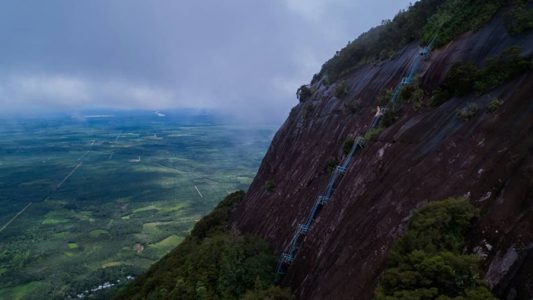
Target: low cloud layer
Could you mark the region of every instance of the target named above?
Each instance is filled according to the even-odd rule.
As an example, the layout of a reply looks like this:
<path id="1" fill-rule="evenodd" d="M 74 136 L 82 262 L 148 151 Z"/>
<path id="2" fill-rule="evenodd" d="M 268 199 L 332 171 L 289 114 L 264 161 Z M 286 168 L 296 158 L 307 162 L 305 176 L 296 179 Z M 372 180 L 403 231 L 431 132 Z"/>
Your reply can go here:
<path id="1" fill-rule="evenodd" d="M 28 107 L 34 106 L 43 109 L 58 107 L 73 111 L 89 109 L 96 107 L 107 107 L 119 109 L 151 109 L 174 108 L 178 107 L 189 108 L 212 106 L 213 103 L 202 102 L 200 96 L 198 101 L 190 102 L 173 90 L 167 90 L 141 83 L 128 82 L 120 80 L 89 80 L 72 76 L 49 74 L 30 74 L 8 77 L 3 79 L 0 85 L 0 106 L 16 110 L 24 110 Z"/>
<path id="2" fill-rule="evenodd" d="M 0 38 L 3 42 L 0 52 L 0 114 L 23 113 L 29 111 L 57 111 L 76 112 L 84 109 L 99 108 L 160 110 L 186 108 L 212 109 L 238 118 L 266 122 L 281 122 L 296 103 L 295 91 L 300 84 L 307 83 L 325 61 L 350 40 L 408 5 L 408 1 L 316 0 L 233 0 L 173 1 L 115 0 L 72 1 L 66 0 L 38 1 L 7 1 L 0 5 Z"/>

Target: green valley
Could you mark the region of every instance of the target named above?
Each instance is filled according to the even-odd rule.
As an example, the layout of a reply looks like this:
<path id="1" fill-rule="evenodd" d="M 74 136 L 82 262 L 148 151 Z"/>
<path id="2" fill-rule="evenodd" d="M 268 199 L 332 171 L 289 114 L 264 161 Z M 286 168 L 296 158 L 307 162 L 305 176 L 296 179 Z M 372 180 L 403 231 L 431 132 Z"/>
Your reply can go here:
<path id="1" fill-rule="evenodd" d="M 275 129 L 267 126 L 253 128 L 219 124 L 206 116 L 184 120 L 178 116 L 162 118 L 147 113 L 131 117 L 90 116 L 82 120 L 64 118 L 1 124 L 0 148 L 0 299 L 31 299 L 75 297 L 105 297 L 109 287 L 122 284 L 132 279 L 179 244 L 198 220 L 209 211 L 226 195 L 237 190 L 248 188 Z"/>

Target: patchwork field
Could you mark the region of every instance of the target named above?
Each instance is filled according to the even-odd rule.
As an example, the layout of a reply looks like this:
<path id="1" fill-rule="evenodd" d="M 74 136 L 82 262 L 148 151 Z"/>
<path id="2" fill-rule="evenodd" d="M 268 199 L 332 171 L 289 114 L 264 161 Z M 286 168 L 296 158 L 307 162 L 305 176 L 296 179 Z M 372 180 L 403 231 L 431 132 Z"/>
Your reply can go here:
<path id="1" fill-rule="evenodd" d="M 140 114 L 135 116 L 93 117 L 77 119 L 65 118 L 12 122 L 0 121 L 0 299 L 61 299 L 80 296 L 92 298 L 105 297 L 105 288 L 97 289 L 105 283 L 122 284 L 143 270 L 178 244 L 201 216 L 210 211 L 226 194 L 239 189 L 246 189 L 252 179 L 273 135 L 275 128 L 270 126 L 257 127 L 221 125 L 207 117 L 187 118 L 176 116 L 159 117 L 151 114 Z"/>

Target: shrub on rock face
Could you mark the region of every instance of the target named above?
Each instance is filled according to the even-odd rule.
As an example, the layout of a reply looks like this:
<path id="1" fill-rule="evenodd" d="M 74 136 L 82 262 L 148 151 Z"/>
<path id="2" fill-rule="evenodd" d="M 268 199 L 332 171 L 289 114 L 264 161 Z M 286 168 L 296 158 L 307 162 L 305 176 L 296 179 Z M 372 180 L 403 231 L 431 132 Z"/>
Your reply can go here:
<path id="1" fill-rule="evenodd" d="M 523 32 L 533 29 L 533 10 L 530 5 L 528 7 L 527 1 L 519 0 L 515 2 L 513 8 L 508 11 L 504 18 L 505 24 L 507 29 L 511 35 L 517 35 Z"/>
<path id="2" fill-rule="evenodd" d="M 345 81 L 341 81 L 343 82 L 338 83 L 335 88 L 334 95 L 335 97 L 340 99 L 347 95 L 348 91 L 348 87 Z"/>
<path id="3" fill-rule="evenodd" d="M 357 99 L 353 99 L 355 100 L 349 100 L 345 102 L 344 101 L 344 106 L 350 113 L 354 114 L 358 112 L 361 109 L 362 105 L 361 100 Z"/>
<path id="4" fill-rule="evenodd" d="M 464 242 L 472 224 L 478 215 L 478 210 L 465 200 L 451 198 L 449 199 L 430 203 L 415 212 L 409 222 L 407 230 L 403 237 L 396 242 L 389 255 L 387 267 L 375 292 L 375 300 L 408 299 L 495 299 L 481 279 L 479 260 L 476 256 L 463 254 Z"/>
<path id="5" fill-rule="evenodd" d="M 461 252 L 464 245 L 464 238 L 470 229 L 470 226 L 480 212 L 466 200 L 461 198 L 450 198 L 445 200 L 432 202 L 414 212 L 413 217 L 409 220 L 408 229 L 404 236 L 396 243 L 394 253 L 402 253 L 420 250 L 428 252 L 442 251 Z M 393 255 L 391 259 L 404 259 L 401 257 L 397 257 Z"/>
<path id="6" fill-rule="evenodd" d="M 465 121 L 469 120 L 477 114 L 479 110 L 478 106 L 475 104 L 470 104 L 465 107 L 456 111 L 456 115 L 461 119 Z"/>
<path id="7" fill-rule="evenodd" d="M 265 183 L 265 190 L 268 192 L 273 192 L 275 189 L 276 185 L 274 181 L 272 180 L 267 180 Z"/>
<path id="8" fill-rule="evenodd" d="M 471 62 L 459 62 L 454 65 L 449 72 L 445 80 L 442 84 L 433 94 L 431 101 L 432 106 L 436 106 L 441 104 L 448 100 L 451 96 L 456 96 L 460 97 L 469 94 L 473 90 L 473 86 L 477 75 L 477 67 Z"/>
<path id="9" fill-rule="evenodd" d="M 466 62 L 464 63 L 458 63 L 453 66 L 448 75 L 444 83 L 444 88 L 448 89 L 453 95 L 458 96 L 462 96 L 466 95 L 472 91 L 472 86 L 476 76 L 477 67 L 471 62 Z"/>
<path id="10" fill-rule="evenodd" d="M 374 140 L 382 133 L 384 129 L 383 127 L 379 127 L 377 128 L 372 128 L 368 130 L 364 137 L 366 143 L 370 142 Z"/>
<path id="11" fill-rule="evenodd" d="M 486 108 L 488 112 L 493 112 L 497 110 L 502 104 L 503 106 L 503 101 L 497 98 L 494 98 L 488 103 Z"/>
<path id="12" fill-rule="evenodd" d="M 389 104 L 393 93 L 392 89 L 388 89 L 380 93 L 377 99 L 377 105 L 381 106 L 385 106 Z"/>
<path id="13" fill-rule="evenodd" d="M 311 114 L 314 110 L 314 105 L 310 103 L 305 103 L 303 107 L 302 112 L 303 119 L 306 120 L 309 118 Z"/>
<path id="14" fill-rule="evenodd" d="M 425 105 L 424 100 L 425 94 L 424 90 L 420 87 L 418 78 L 414 78 L 413 83 L 403 87 L 400 91 L 398 97 L 398 102 L 405 102 L 411 104 L 414 110 L 417 111 Z"/>
<path id="15" fill-rule="evenodd" d="M 347 139 L 346 139 L 343 145 L 343 152 L 345 155 L 349 154 L 354 144 L 354 140 L 353 138 L 349 138 Z"/>
<path id="16" fill-rule="evenodd" d="M 447 101 L 452 96 L 448 90 L 441 88 L 437 88 L 433 93 L 429 101 L 429 104 L 434 107 L 438 106 Z"/>
<path id="17" fill-rule="evenodd" d="M 482 68 L 477 68 L 472 62 L 466 62 L 458 63 L 453 66 L 444 82 L 439 88 L 435 90 L 431 98 L 430 102 L 433 107 L 443 103 L 453 96 L 461 97 L 473 92 L 484 93 L 525 72 L 531 69 L 532 63 L 530 59 L 521 56 L 521 47 L 510 47 L 498 55 L 487 60 Z"/>
<path id="18" fill-rule="evenodd" d="M 400 101 L 408 101 L 411 97 L 416 88 L 415 87 L 414 85 L 408 85 L 404 87 L 400 90 L 399 97 L 398 97 Z"/>
<path id="19" fill-rule="evenodd" d="M 381 120 L 380 127 L 385 128 L 389 127 L 390 126 L 396 122 L 399 118 L 399 115 L 397 110 L 395 109 L 387 109 L 383 115 L 382 119 Z"/>
<path id="20" fill-rule="evenodd" d="M 485 92 L 500 85 L 504 82 L 525 72 L 531 68 L 531 60 L 521 56 L 521 47 L 510 47 L 497 56 L 487 60 L 483 68 L 478 71 L 474 85 L 475 90 L 479 92 Z"/>
<path id="21" fill-rule="evenodd" d="M 325 170 L 328 174 L 331 174 L 335 168 L 339 163 L 337 159 L 331 158 L 329 159 L 328 159 L 326 163 Z M 351 149 L 351 146 L 350 147 Z"/>
<path id="22" fill-rule="evenodd" d="M 417 88 L 413 93 L 411 98 L 408 103 L 412 103 L 413 107 L 414 110 L 417 111 L 426 105 L 424 101 L 425 93 L 424 95 L 424 90 L 420 89 L 422 88 Z"/>
<path id="23" fill-rule="evenodd" d="M 303 102 L 307 100 L 312 96 L 313 92 L 307 85 L 302 85 L 297 91 L 296 93 L 297 97 L 300 102 Z"/>

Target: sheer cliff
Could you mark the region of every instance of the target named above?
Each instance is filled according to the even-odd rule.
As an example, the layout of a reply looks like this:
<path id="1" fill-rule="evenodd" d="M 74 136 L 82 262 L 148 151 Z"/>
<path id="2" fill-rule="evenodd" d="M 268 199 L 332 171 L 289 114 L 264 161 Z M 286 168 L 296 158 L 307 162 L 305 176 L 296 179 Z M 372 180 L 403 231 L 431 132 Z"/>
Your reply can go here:
<path id="1" fill-rule="evenodd" d="M 533 73 L 529 70 L 490 89 L 454 97 L 436 107 L 428 104 L 431 93 L 441 86 L 455 63 L 469 61 L 480 66 L 510 47 L 519 46 L 523 57 L 533 57 L 533 33 L 528 31 L 512 36 L 504 23 L 504 13 L 500 12 L 479 30 L 465 33 L 433 51 L 419 66 L 416 82 L 423 93 L 421 105 L 416 106 L 406 101 L 398 108 L 397 119 L 355 156 L 328 203 L 323 208 L 299 246 L 298 253 L 281 281 L 282 285 L 290 287 L 299 299 L 370 299 L 385 265 L 388 253 L 394 241 L 401 236 L 413 210 L 426 203 L 451 197 L 465 197 L 482 212 L 469 236 L 466 252 L 475 253 L 481 257 L 486 280 L 495 294 L 504 299 L 530 299 L 533 295 L 533 160 L 531 153 L 533 142 Z M 335 82 L 327 84 L 325 79 L 314 80 L 309 89 L 313 92 L 306 100 L 295 106 L 275 137 L 248 192 L 233 214 L 233 227 L 240 232 L 256 234 L 266 239 L 272 246 L 276 255 L 280 255 L 288 244 L 296 227 L 303 222 L 317 197 L 326 186 L 329 175 L 328 166 L 343 159 L 343 142 L 366 132 L 375 113 L 380 97 L 396 85 L 406 73 L 420 49 L 417 41 L 401 49 L 394 58 L 375 63 L 362 64 L 343 74 Z M 470 105 L 477 108 L 466 118 L 462 118 L 459 112 Z M 338 85 L 346 84 L 345 93 L 338 94 Z M 496 98 L 498 109 L 489 108 Z"/>

